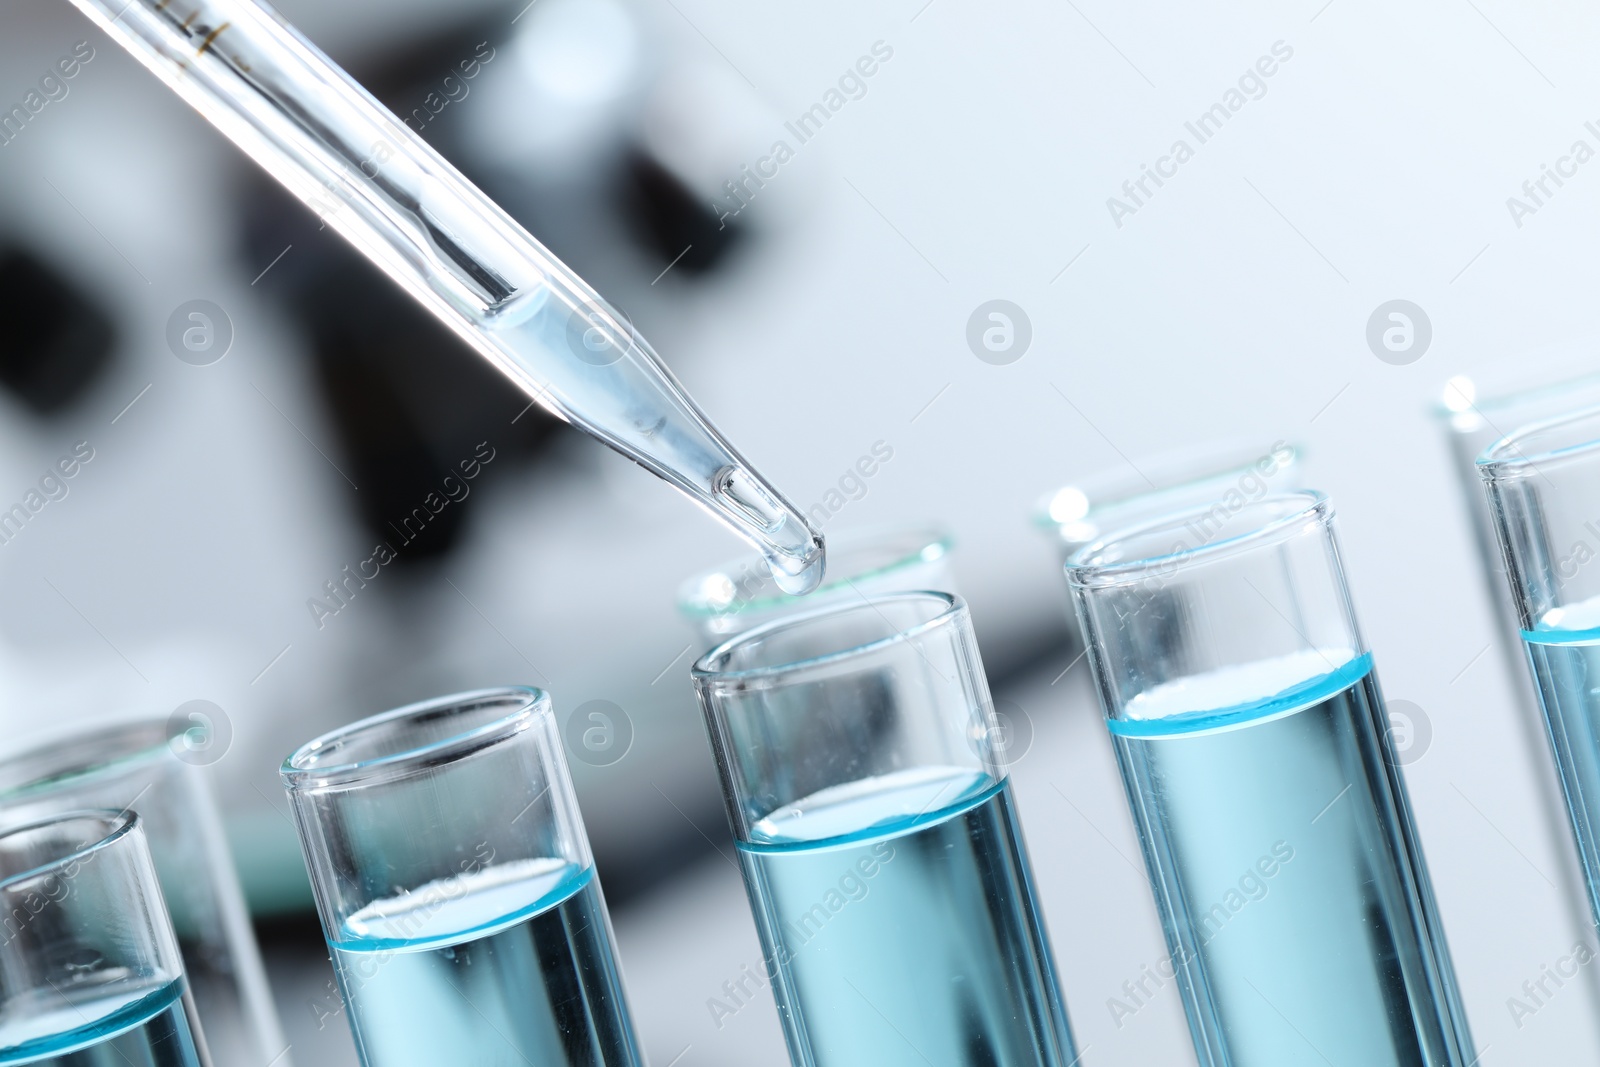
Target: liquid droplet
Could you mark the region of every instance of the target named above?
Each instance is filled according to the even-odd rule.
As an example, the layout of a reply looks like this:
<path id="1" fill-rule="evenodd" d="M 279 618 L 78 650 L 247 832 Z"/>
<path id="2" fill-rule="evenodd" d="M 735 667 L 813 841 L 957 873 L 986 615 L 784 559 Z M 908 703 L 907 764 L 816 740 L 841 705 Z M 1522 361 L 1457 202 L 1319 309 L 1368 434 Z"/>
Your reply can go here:
<path id="1" fill-rule="evenodd" d="M 770 549 L 763 550 L 766 560 L 775 584 L 788 595 L 803 596 L 813 591 L 821 584 L 825 571 L 825 550 L 820 536 L 813 536 L 803 553 L 783 553 Z"/>
<path id="2" fill-rule="evenodd" d="M 777 587 L 789 595 L 802 596 L 815 590 L 821 583 L 825 567 L 825 551 L 822 536 L 809 526 L 801 514 L 779 496 L 749 469 L 730 465 L 721 469 L 713 479 L 713 493 L 722 516 L 759 548 Z"/>

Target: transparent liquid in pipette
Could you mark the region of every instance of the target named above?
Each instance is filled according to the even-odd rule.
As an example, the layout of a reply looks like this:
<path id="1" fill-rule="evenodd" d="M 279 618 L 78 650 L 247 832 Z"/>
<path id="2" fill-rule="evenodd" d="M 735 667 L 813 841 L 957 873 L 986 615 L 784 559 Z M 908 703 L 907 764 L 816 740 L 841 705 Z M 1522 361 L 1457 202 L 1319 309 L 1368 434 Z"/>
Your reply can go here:
<path id="1" fill-rule="evenodd" d="M 1523 632 L 1522 637 L 1529 656 L 1586 879 L 1593 913 L 1600 922 L 1600 598 L 1549 611 L 1535 630 Z"/>
<path id="2" fill-rule="evenodd" d="M 795 596 L 812 591 L 821 581 L 825 563 L 822 543 L 799 516 L 766 491 L 753 471 L 728 450 L 648 358 L 643 340 L 624 322 L 620 328 L 589 307 L 570 308 L 545 288 L 529 293 L 517 310 L 478 324 L 481 333 L 527 373 L 533 395 L 552 397 L 607 440 L 674 484 L 680 476 L 710 494 L 716 516 L 736 526 L 762 553 L 780 589 Z"/>
<path id="3" fill-rule="evenodd" d="M 801 514 L 786 504 L 725 444 L 622 316 L 609 314 L 584 283 L 424 144 L 270 10 L 194 0 L 178 10 L 164 0 L 73 0 L 92 18 L 409 292 L 534 398 L 685 492 L 759 548 L 784 591 L 802 595 L 820 583 L 822 545 Z"/>
<path id="4" fill-rule="evenodd" d="M 182 978 L 152 986 L 144 985 L 115 994 L 76 999 L 51 991 L 23 1003 L 14 1001 L 0 1021 L 0 1067 L 27 1064 L 38 1067 L 203 1067 L 183 1001 L 184 984 Z"/>
<path id="5" fill-rule="evenodd" d="M 968 1067 L 1067 1067 L 1076 1060 L 1007 782 L 947 766 L 888 775 L 828 790 L 764 818 L 739 849 L 784 1028 L 794 1062 L 809 1067 Z"/>
<path id="6" fill-rule="evenodd" d="M 438 1067 L 452 1063 L 480 1067 L 637 1067 L 643 1063 L 627 1010 L 608 920 L 593 870 L 552 859 L 506 863 L 420 888 L 403 900 L 379 901 L 350 917 L 332 955 L 364 1067 Z"/>
<path id="7" fill-rule="evenodd" d="M 1177 973 L 1203 1067 L 1276 1067 L 1327 1062 L 1365 1067 L 1465 1067 L 1471 1055 L 1464 1030 L 1453 1026 L 1454 980 L 1399 774 L 1385 758 L 1383 706 L 1368 654 L 1306 652 L 1169 683 L 1129 702 L 1129 718 L 1108 723 L 1128 788 Z"/>

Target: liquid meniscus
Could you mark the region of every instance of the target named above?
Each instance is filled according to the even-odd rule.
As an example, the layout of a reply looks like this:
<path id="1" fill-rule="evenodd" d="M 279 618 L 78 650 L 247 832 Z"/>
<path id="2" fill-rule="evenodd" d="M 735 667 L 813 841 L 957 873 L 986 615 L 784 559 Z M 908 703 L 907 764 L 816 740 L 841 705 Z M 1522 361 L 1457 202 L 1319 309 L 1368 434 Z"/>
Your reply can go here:
<path id="1" fill-rule="evenodd" d="M 1472 1054 L 1432 893 L 1392 750 L 1370 655 L 1345 652 L 1298 654 L 1169 683 L 1140 696 L 1110 725 L 1173 958 L 1159 970 L 1176 977 L 1203 1067 L 1280 1067 L 1285 1064 L 1333 1063 L 1380 1067 L 1465 1067 Z"/>
<path id="2" fill-rule="evenodd" d="M 811 796 L 762 820 L 739 850 L 792 1059 L 805 1067 L 1067 1067 L 1076 1060 L 1007 782 L 955 768 L 932 768 L 868 779 Z"/>
<path id="3" fill-rule="evenodd" d="M 188 1012 L 183 978 L 152 986 L 142 985 L 107 993 L 103 991 L 81 996 L 52 990 L 10 1003 L 5 1014 L 0 1016 L 0 1067 L 27 1064 L 37 1067 L 112 1067 L 126 1063 L 143 1067 L 208 1067 L 197 1050 L 194 1028 Z"/>
<path id="4" fill-rule="evenodd" d="M 1523 634 L 1585 874 L 1593 914 L 1600 917 L 1600 625 L 1600 599 L 1551 611 L 1539 628 Z"/>
<path id="5" fill-rule="evenodd" d="M 445 1064 L 502 1067 L 639 1067 L 643 1062 L 627 1009 L 610 926 L 593 869 L 549 859 L 509 862 L 424 886 L 399 898 L 377 902 L 347 918 L 341 939 L 332 945 L 336 970 L 363 1067 L 438 1067 Z"/>

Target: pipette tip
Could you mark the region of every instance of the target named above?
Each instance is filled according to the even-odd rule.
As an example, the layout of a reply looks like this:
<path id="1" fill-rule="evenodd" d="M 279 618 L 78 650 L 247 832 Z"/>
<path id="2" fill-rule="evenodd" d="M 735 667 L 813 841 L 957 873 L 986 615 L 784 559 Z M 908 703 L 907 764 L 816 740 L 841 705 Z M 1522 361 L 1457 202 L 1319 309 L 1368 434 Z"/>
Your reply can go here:
<path id="1" fill-rule="evenodd" d="M 826 560 L 824 542 L 821 534 L 812 532 L 808 539 L 809 543 L 800 550 L 779 550 L 774 547 L 763 550 L 766 560 L 775 583 L 787 594 L 801 596 L 811 593 L 821 585 L 824 576 Z"/>

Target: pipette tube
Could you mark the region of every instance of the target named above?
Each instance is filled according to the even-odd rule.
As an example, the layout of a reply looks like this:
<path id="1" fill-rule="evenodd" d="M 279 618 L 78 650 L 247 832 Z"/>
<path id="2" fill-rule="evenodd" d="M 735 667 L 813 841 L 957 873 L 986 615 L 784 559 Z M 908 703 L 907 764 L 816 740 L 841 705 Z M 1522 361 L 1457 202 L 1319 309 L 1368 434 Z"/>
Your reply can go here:
<path id="1" fill-rule="evenodd" d="M 247 0 L 71 0 L 89 17 L 404 289 L 550 413 L 589 433 L 681 490 L 761 551 L 779 582 L 789 592 L 807 593 L 822 579 L 823 541 L 804 516 L 725 441 L 630 322 L 419 137 L 266 5 Z"/>

